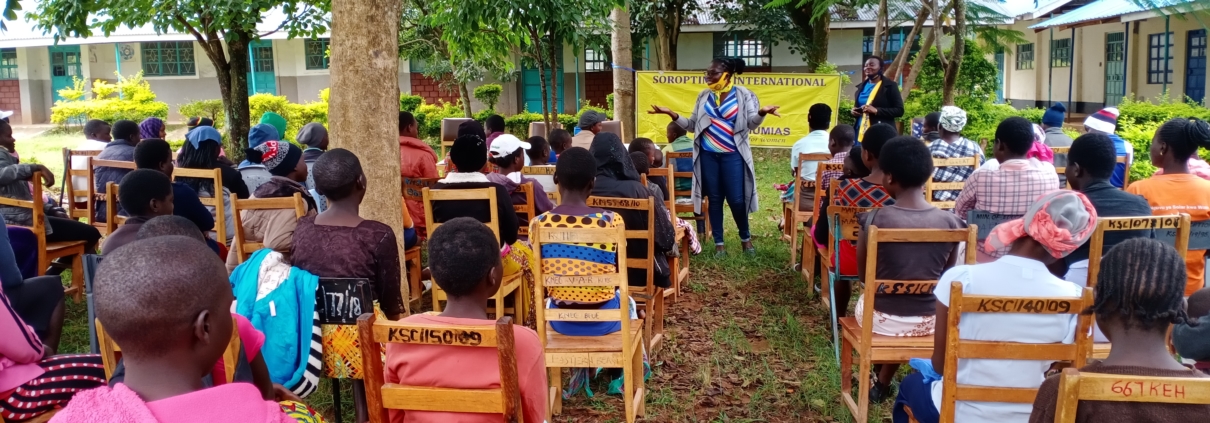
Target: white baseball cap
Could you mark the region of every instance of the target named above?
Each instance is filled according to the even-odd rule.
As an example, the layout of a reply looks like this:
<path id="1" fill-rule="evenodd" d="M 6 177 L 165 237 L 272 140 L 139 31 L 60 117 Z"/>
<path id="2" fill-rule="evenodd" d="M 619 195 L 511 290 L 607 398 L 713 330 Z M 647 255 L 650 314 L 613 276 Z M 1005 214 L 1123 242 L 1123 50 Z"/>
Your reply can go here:
<path id="1" fill-rule="evenodd" d="M 14 115 L 14 111 L 8 111 L 0 110 L 0 119 L 6 119 Z"/>
<path id="2" fill-rule="evenodd" d="M 489 155 L 494 158 L 504 157 L 513 153 L 520 149 L 528 150 L 532 147 L 528 142 L 522 141 L 515 136 L 510 134 L 501 134 L 491 142 L 491 146 L 489 150 Z"/>

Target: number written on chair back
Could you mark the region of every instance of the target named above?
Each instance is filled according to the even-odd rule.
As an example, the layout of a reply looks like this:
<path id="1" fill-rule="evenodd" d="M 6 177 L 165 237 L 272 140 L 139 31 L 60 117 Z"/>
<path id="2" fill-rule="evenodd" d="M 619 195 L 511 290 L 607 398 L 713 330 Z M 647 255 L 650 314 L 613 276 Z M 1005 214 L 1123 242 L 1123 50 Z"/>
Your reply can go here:
<path id="1" fill-rule="evenodd" d="M 373 312 L 373 298 L 369 291 L 370 282 L 366 279 L 342 278 L 321 278 L 319 285 L 319 298 L 317 298 L 321 324 L 355 325 L 361 313 Z"/>

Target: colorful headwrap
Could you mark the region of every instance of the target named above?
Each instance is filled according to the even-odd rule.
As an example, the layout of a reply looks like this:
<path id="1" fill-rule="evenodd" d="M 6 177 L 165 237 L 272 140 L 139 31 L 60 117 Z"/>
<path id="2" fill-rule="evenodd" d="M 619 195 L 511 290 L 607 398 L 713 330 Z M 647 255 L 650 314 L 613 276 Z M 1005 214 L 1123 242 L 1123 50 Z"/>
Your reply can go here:
<path id="1" fill-rule="evenodd" d="M 1088 199 L 1081 193 L 1069 190 L 1055 190 L 1041 196 L 1031 205 L 1023 217 L 999 225 L 994 228 L 983 246 L 984 251 L 995 258 L 1006 254 L 1014 242 L 1023 237 L 1028 236 L 1041 244 L 1055 258 L 1065 257 L 1085 243 L 1095 230 L 1097 219 L 1096 211 Z"/>
<path id="2" fill-rule="evenodd" d="M 164 127 L 164 121 L 155 117 L 148 117 L 139 124 L 140 135 L 141 139 L 156 139 L 160 138 L 160 132 Z"/>
<path id="3" fill-rule="evenodd" d="M 967 115 L 965 111 L 960 108 L 953 106 L 944 106 L 941 111 L 940 122 L 940 126 L 947 131 L 956 133 L 961 132 L 967 123 Z"/>
<path id="4" fill-rule="evenodd" d="M 1036 158 L 1040 161 L 1048 162 L 1053 164 L 1054 160 L 1054 153 L 1052 149 L 1044 143 L 1045 139 L 1045 133 L 1039 124 L 1033 124 L 1034 142 L 1027 154 L 1027 158 Z"/>

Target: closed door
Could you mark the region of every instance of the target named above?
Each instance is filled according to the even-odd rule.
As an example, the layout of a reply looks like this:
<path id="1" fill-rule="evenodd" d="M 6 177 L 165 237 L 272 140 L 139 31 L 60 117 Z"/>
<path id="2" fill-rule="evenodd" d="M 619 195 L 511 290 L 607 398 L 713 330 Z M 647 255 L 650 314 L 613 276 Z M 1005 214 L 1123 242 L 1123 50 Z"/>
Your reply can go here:
<path id="1" fill-rule="evenodd" d="M 274 68 L 272 41 L 261 40 L 251 42 L 249 46 L 250 54 L 250 72 L 248 78 L 249 91 L 251 94 L 264 93 L 276 95 L 276 82 Z"/>
<path id="2" fill-rule="evenodd" d="M 1205 90 L 1206 84 L 1206 29 L 1195 30 L 1189 31 L 1187 45 L 1187 67 L 1185 77 L 1185 96 L 1200 104 L 1204 102 L 1206 94 Z"/>
<path id="3" fill-rule="evenodd" d="M 1126 53 L 1125 36 L 1124 32 L 1106 33 L 1105 70 L 1105 107 L 1117 106 L 1122 100 L 1125 94 L 1125 72 L 1126 68 L 1125 57 Z"/>
<path id="4" fill-rule="evenodd" d="M 530 112 L 537 113 L 543 113 L 542 81 L 537 68 L 527 65 L 523 67 L 521 75 L 524 107 Z M 554 70 L 555 86 L 554 92 L 550 92 L 550 83 L 552 76 L 551 68 L 546 69 L 545 78 L 548 94 L 556 99 L 556 109 L 552 112 L 559 112 L 563 110 L 563 98 L 564 80 L 561 65 Z M 563 57 L 561 48 L 556 50 L 556 58 L 555 62 L 561 64 Z M 550 104 L 549 99 L 545 103 Z"/>
<path id="5" fill-rule="evenodd" d="M 74 78 L 82 78 L 81 63 L 81 55 L 79 46 L 52 46 L 48 48 L 52 73 L 51 74 L 51 87 L 53 95 L 56 101 L 64 99 L 57 93 L 61 89 L 74 87 Z"/>
<path id="6" fill-rule="evenodd" d="M 1004 51 L 998 48 L 995 54 L 995 59 L 998 72 L 997 71 L 996 103 L 1004 103 L 1004 90 L 1005 58 Z"/>

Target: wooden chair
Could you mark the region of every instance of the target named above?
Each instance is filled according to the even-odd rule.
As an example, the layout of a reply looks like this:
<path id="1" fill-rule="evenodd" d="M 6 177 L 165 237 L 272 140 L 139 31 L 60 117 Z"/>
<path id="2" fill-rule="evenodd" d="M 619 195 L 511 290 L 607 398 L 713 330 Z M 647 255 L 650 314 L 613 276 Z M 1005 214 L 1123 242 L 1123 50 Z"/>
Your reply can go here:
<path id="1" fill-rule="evenodd" d="M 1070 147 L 1051 147 L 1051 149 L 1056 159 L 1058 159 L 1061 155 L 1065 160 L 1070 151 Z M 1069 184 L 1065 180 L 1065 172 L 1066 166 L 1055 166 L 1056 172 L 1061 181 L 1065 181 L 1059 188 L 1068 188 Z"/>
<path id="2" fill-rule="evenodd" d="M 795 192 L 793 201 L 783 204 L 783 238 L 790 240 L 790 268 L 798 263 L 799 256 L 798 247 L 798 238 L 799 232 L 806 233 L 802 226 L 812 220 L 815 214 L 816 208 L 813 204 L 807 211 L 801 211 L 801 194 L 807 190 L 817 193 L 818 177 L 821 173 L 817 167 L 815 180 L 807 180 L 799 174 L 795 176 Z M 816 153 L 810 154 L 804 153 L 799 155 L 800 171 L 802 162 L 809 161 L 823 162 L 831 159 L 831 154 L 822 154 Z"/>
<path id="3" fill-rule="evenodd" d="M 536 266 L 538 270 L 534 295 L 540 304 L 545 302 L 547 286 L 606 286 L 617 290 L 620 308 L 615 310 L 548 309 L 542 306 L 536 314 L 538 335 L 543 345 L 549 377 L 549 409 L 552 416 L 562 412 L 561 377 L 562 368 L 594 367 L 623 368 L 623 395 L 627 422 L 633 423 L 639 415 L 645 415 L 645 387 L 643 371 L 643 323 L 630 320 L 629 284 L 624 266 L 617 266 L 613 273 L 588 276 L 566 276 L 543 273 L 542 266 Z M 562 243 L 617 244 L 618 262 L 622 263 L 625 256 L 627 236 L 624 226 L 613 228 L 591 228 L 583 229 L 534 227 L 531 236 L 539 262 L 542 245 Z M 622 330 L 607 335 L 592 337 L 564 335 L 556 332 L 549 326 L 548 321 L 602 322 L 619 321 Z"/>
<path id="4" fill-rule="evenodd" d="M 66 169 L 64 183 L 64 204 L 62 205 L 67 212 L 69 218 L 77 220 L 83 219 L 91 223 L 96 220 L 89 214 L 89 204 L 95 201 L 92 193 L 94 185 L 93 175 L 91 171 L 92 167 L 87 160 L 98 155 L 101 150 L 74 150 L 63 148 L 64 169 Z M 84 169 L 72 169 L 71 162 L 72 158 L 80 158 L 85 160 Z M 104 230 L 103 226 L 93 225 L 100 230 Z M 83 197 L 85 201 L 76 201 Z M 80 184 L 75 179 L 81 179 Z"/>
<path id="5" fill-rule="evenodd" d="M 959 359 L 1016 360 L 1049 360 L 1082 363 L 1091 346 L 1089 334 L 1093 316 L 1080 313 L 1093 304 L 1092 288 L 1084 288 L 1081 298 L 1003 297 L 964 294 L 961 282 L 954 281 L 951 285 L 951 299 L 948 313 L 946 351 L 944 365 L 942 402 L 940 406 L 940 422 L 954 422 L 956 401 L 972 401 L 1033 404 L 1038 388 L 1008 388 L 957 384 Z M 1006 342 L 964 340 L 960 338 L 960 320 L 968 313 L 1012 314 L 1021 312 L 1040 314 L 1076 314 L 1078 318 L 1074 344 L 1033 344 Z M 1007 306 L 1000 308 L 986 306 L 992 301 L 1014 301 L 1018 304 L 1029 304 L 1028 308 Z"/>
<path id="6" fill-rule="evenodd" d="M 977 244 L 968 244 L 976 246 L 982 245 L 982 242 L 987 239 L 993 229 L 1000 224 L 1016 219 L 1022 216 L 1006 215 L 977 210 L 972 210 L 967 213 L 966 220 L 969 225 L 978 227 Z"/>
<path id="7" fill-rule="evenodd" d="M 1122 188 L 1123 190 L 1127 188 L 1130 182 L 1130 163 L 1125 156 L 1118 156 L 1116 159 L 1116 163 L 1125 165 L 1126 168 L 1123 174 L 1123 184 Z"/>
<path id="8" fill-rule="evenodd" d="M 223 244 L 227 243 L 227 234 L 225 208 L 225 204 L 230 204 L 231 199 L 224 199 L 221 170 L 217 168 L 213 169 L 193 169 L 176 167 L 172 175 L 172 179 L 174 182 L 179 178 L 192 178 L 211 179 L 214 187 L 214 197 L 199 197 L 201 203 L 206 206 L 214 208 L 216 241 Z"/>
<path id="9" fill-rule="evenodd" d="M 827 246 L 819 249 L 818 253 L 822 258 L 820 266 L 828 272 L 828 278 L 821 280 L 821 301 L 829 308 L 835 357 L 839 363 L 841 350 L 837 307 L 847 307 L 848 304 L 837 304 L 832 300 L 835 296 L 835 284 L 843 282 L 854 283 L 859 279 L 857 275 L 842 275 L 840 269 L 840 259 L 839 254 L 841 242 L 849 242 L 856 243 L 860 229 L 858 214 L 874 210 L 873 208 L 838 206 L 832 205 L 827 208 L 831 229 Z M 837 184 L 832 184 L 829 189 L 831 194 L 829 198 L 835 198 Z M 832 263 L 834 255 L 837 263 Z"/>
<path id="10" fill-rule="evenodd" d="M 132 171 L 138 168 L 134 162 L 126 161 L 120 161 L 100 159 L 95 157 L 87 157 L 86 163 L 89 181 L 89 191 L 91 200 L 86 206 L 87 213 L 91 216 L 95 216 L 99 213 L 96 207 L 98 200 L 105 200 L 108 208 L 113 202 L 107 199 L 109 183 L 106 183 L 106 194 L 101 194 L 95 189 L 96 185 L 95 173 L 98 167 L 108 167 L 128 170 Z M 108 218 L 109 214 L 109 209 L 104 211 L 107 218 L 106 222 L 97 222 L 92 218 L 89 219 L 93 226 L 97 228 L 102 234 L 108 234 L 115 230 L 117 225 L 109 222 Z"/>
<path id="11" fill-rule="evenodd" d="M 409 302 L 414 302 L 419 300 L 423 297 L 424 288 L 422 284 L 422 271 L 423 267 L 422 258 L 421 243 L 419 237 L 417 243 L 412 247 L 405 250 L 404 256 L 404 260 L 411 268 L 405 273 L 408 280 L 409 294 L 405 297 L 409 298 Z M 410 220 L 409 210 L 406 205 L 406 198 L 403 202 L 402 212 L 406 220 Z"/>
<path id="12" fill-rule="evenodd" d="M 933 191 L 949 191 L 954 190 L 959 191 L 964 188 L 966 182 L 935 182 L 931 178 L 926 185 L 926 199 L 936 207 L 944 209 L 953 209 L 955 206 L 955 201 L 934 201 Z M 950 158 L 933 158 L 934 168 L 950 167 L 973 167 L 976 171 L 979 167 L 981 156 L 970 156 L 972 157 Z"/>
<path id="13" fill-rule="evenodd" d="M 699 237 L 704 237 L 711 232 L 710 223 L 706 213 L 702 213 L 699 215 L 694 214 L 694 207 L 692 203 L 688 204 L 681 204 L 675 201 L 678 196 L 692 198 L 692 189 L 688 190 L 676 190 L 675 185 L 676 180 L 683 179 L 689 179 L 692 183 L 694 176 L 694 172 L 690 171 L 686 172 L 675 171 L 675 159 L 693 159 L 693 152 L 672 152 L 670 153 L 665 153 L 665 160 L 673 171 L 673 177 L 670 181 L 670 188 L 673 192 L 672 199 L 674 203 L 674 208 L 669 210 L 679 217 L 688 221 L 704 221 L 704 233 L 698 233 Z M 704 212 L 708 206 L 707 200 L 703 195 L 702 202 L 702 208 Z M 684 213 L 690 213 L 685 216 Z"/>
<path id="14" fill-rule="evenodd" d="M 99 319 L 93 319 L 94 326 L 97 337 L 106 380 L 112 378 L 120 359 L 121 347 L 108 335 Z M 231 337 L 227 349 L 223 352 L 225 380 L 229 382 L 233 380 L 239 363 L 239 356 L 241 345 L 236 319 L 232 317 L 232 326 Z"/>
<path id="15" fill-rule="evenodd" d="M 624 140 L 628 139 L 625 134 L 623 126 L 620 120 L 611 120 L 607 121 L 603 121 L 601 133 L 612 133 L 618 135 L 620 139 Z"/>
<path id="16" fill-rule="evenodd" d="M 555 171 L 555 166 L 551 165 L 546 166 L 525 166 L 522 170 L 522 174 L 528 177 L 535 177 L 535 176 L 552 178 Z M 542 193 L 547 196 L 556 206 L 560 200 L 558 191 L 546 192 L 544 187 Z M 537 122 L 534 124 L 541 124 L 541 122 Z"/>
<path id="17" fill-rule="evenodd" d="M 548 137 L 549 132 L 546 128 L 545 122 L 531 122 L 528 128 L 528 136 L 531 137 L 535 136 Z"/>
<path id="18" fill-rule="evenodd" d="M 460 412 L 500 415 L 508 422 L 522 422 L 522 408 L 512 318 L 502 316 L 493 324 L 470 326 L 439 325 L 408 323 L 386 320 L 379 321 L 373 313 L 366 313 L 357 320 L 365 375 L 366 399 L 370 423 L 389 423 L 388 409 L 411 411 Z M 421 348 L 425 345 L 454 346 L 464 348 L 492 348 L 496 350 L 500 376 L 500 387 L 487 389 L 463 389 L 426 386 L 411 386 L 385 383 L 382 356 L 384 343 L 409 344 Z"/>
<path id="19" fill-rule="evenodd" d="M 537 216 L 534 198 L 535 188 L 531 182 L 527 182 L 519 185 L 518 190 L 525 196 L 526 200 L 525 204 L 514 204 L 513 207 L 518 216 L 518 236 L 524 237 L 528 237 L 529 227 L 529 222 Z"/>
<path id="20" fill-rule="evenodd" d="M 469 189 L 432 189 L 427 187 L 422 190 L 422 196 L 425 209 L 426 227 L 430 234 L 442 224 L 435 221 L 433 215 L 433 201 L 453 201 L 460 200 L 483 201 L 488 202 L 492 221 L 483 223 L 489 227 L 498 239 L 500 234 L 495 191 L 491 188 Z M 509 310 L 505 308 L 505 298 L 513 295 L 514 305 L 513 311 L 515 320 L 522 320 L 526 316 L 525 301 L 525 295 L 521 273 L 517 273 L 503 278 L 500 288 L 492 299 L 494 303 L 494 311 L 496 318 L 503 317 Z M 441 312 L 441 302 L 446 300 L 446 295 L 435 280 L 431 290 L 434 311 Z"/>
<path id="21" fill-rule="evenodd" d="M 414 222 L 413 223 L 417 231 L 418 241 L 416 245 L 405 251 L 405 262 L 410 263 L 416 271 L 409 271 L 407 275 L 409 286 L 410 297 L 409 301 L 417 301 L 422 297 L 424 289 L 421 278 L 421 272 L 423 268 L 422 257 L 422 250 L 423 240 L 427 238 L 427 227 L 421 227 L 418 223 L 428 223 L 426 222 Z M 407 201 L 415 201 L 423 204 L 423 189 L 433 187 L 440 178 L 402 178 L 402 185 L 403 212 L 408 214 Z M 415 220 L 415 216 L 410 216 Z"/>
<path id="22" fill-rule="evenodd" d="M 251 242 L 247 240 L 243 224 L 242 210 L 268 210 L 293 209 L 297 218 L 303 217 L 307 212 L 307 205 L 303 198 L 301 193 L 295 193 L 292 197 L 238 199 L 232 200 L 232 211 L 235 233 L 232 247 L 236 250 L 238 263 L 242 263 L 246 260 L 256 251 L 264 248 L 263 240 L 259 242 Z"/>
<path id="23" fill-rule="evenodd" d="M 1056 405 L 1055 423 L 1076 423 L 1078 405 L 1081 400 L 1113 402 L 1130 402 L 1176 404 L 1210 404 L 1210 379 L 1204 378 L 1154 377 L 1080 372 L 1075 368 L 1065 368 L 1061 375 Z"/>
<path id="24" fill-rule="evenodd" d="M 933 354 L 934 336 L 903 337 L 877 335 L 873 333 L 875 297 L 881 295 L 910 294 L 931 294 L 938 284 L 939 280 L 890 280 L 878 279 L 876 271 L 878 262 L 878 245 L 890 243 L 956 243 L 965 242 L 974 246 L 977 229 L 973 226 L 963 229 L 948 230 L 934 229 L 881 229 L 871 224 L 867 230 L 867 249 L 863 280 L 865 284 L 863 309 L 860 324 L 855 316 L 841 318 L 842 348 L 840 359 L 842 401 L 859 422 L 868 421 L 870 380 L 869 375 L 874 364 L 907 362 L 910 358 L 928 358 Z M 852 390 L 852 356 L 855 351 L 858 357 L 858 394 L 855 399 Z M 967 248 L 965 254 L 965 264 L 974 264 L 976 257 L 974 248 Z"/>
<path id="25" fill-rule="evenodd" d="M 820 251 L 811 241 L 812 237 L 809 226 L 803 233 L 802 245 L 801 249 L 802 265 L 800 272 L 804 280 L 809 284 L 813 282 L 812 274 L 815 270 L 816 259 Z M 817 168 L 816 175 L 816 181 L 823 181 L 825 172 L 838 172 L 843 171 L 843 163 L 820 163 Z M 814 188 L 815 190 L 815 197 L 812 206 L 812 216 L 820 216 L 820 210 L 825 192 L 821 183 L 816 183 Z M 833 196 L 835 193 L 829 188 L 828 193 Z M 812 290 L 808 290 L 808 299 L 811 291 Z M 829 187 L 834 184 L 829 183 Z M 794 254 L 793 249 L 790 253 Z"/>
<path id="26" fill-rule="evenodd" d="M 691 242 L 686 238 L 687 232 L 676 224 L 678 218 L 674 212 L 675 202 L 675 195 L 669 192 L 665 201 L 665 208 L 668 212 L 676 234 L 676 243 L 679 249 L 679 255 L 669 259 L 669 265 L 672 272 L 671 278 L 672 288 L 664 291 L 665 298 L 675 303 L 681 289 L 682 284 L 687 282 L 690 271 Z M 667 190 L 674 190 L 675 174 L 673 166 L 667 162 L 665 167 L 651 167 L 648 173 L 654 176 L 662 176 L 667 182 Z"/>
<path id="27" fill-rule="evenodd" d="M 447 160 L 447 151 L 452 146 L 454 141 L 457 137 L 459 126 L 463 123 L 474 120 L 470 118 L 443 118 L 441 123 L 440 140 L 440 160 Z"/>
<path id="28" fill-rule="evenodd" d="M 84 300 L 83 258 L 85 253 L 85 241 L 46 242 L 46 224 L 43 197 L 43 187 L 42 176 L 41 172 L 35 172 L 30 180 L 32 200 L 18 200 L 0 196 L 0 205 L 30 209 L 32 216 L 32 226 L 27 226 L 33 233 L 37 241 L 36 249 L 38 256 L 37 272 L 36 276 L 43 276 L 54 260 L 65 257 L 71 257 L 71 286 L 65 290 L 65 295 L 71 295 L 76 302 Z M 9 222 L 8 226 L 21 226 Z"/>
<path id="29" fill-rule="evenodd" d="M 661 348 L 665 337 L 663 321 L 665 316 L 664 301 L 664 289 L 654 285 L 655 265 L 655 244 L 654 240 L 655 216 L 654 198 L 640 199 L 618 198 L 590 196 L 586 206 L 612 210 L 634 210 L 646 213 L 647 230 L 627 229 L 624 234 L 629 242 L 646 242 L 647 250 L 643 258 L 626 258 L 624 262 L 627 269 L 642 269 L 646 276 L 646 284 L 642 290 L 633 294 L 636 303 L 643 306 L 647 313 L 644 330 L 647 340 L 648 351 L 653 355 Z"/>
<path id="30" fill-rule="evenodd" d="M 107 234 L 111 234 L 116 231 L 117 227 L 123 224 L 127 221 L 128 217 L 118 215 L 119 185 L 113 181 L 106 184 L 106 193 L 104 197 L 106 201 L 106 221 L 102 233 Z"/>

